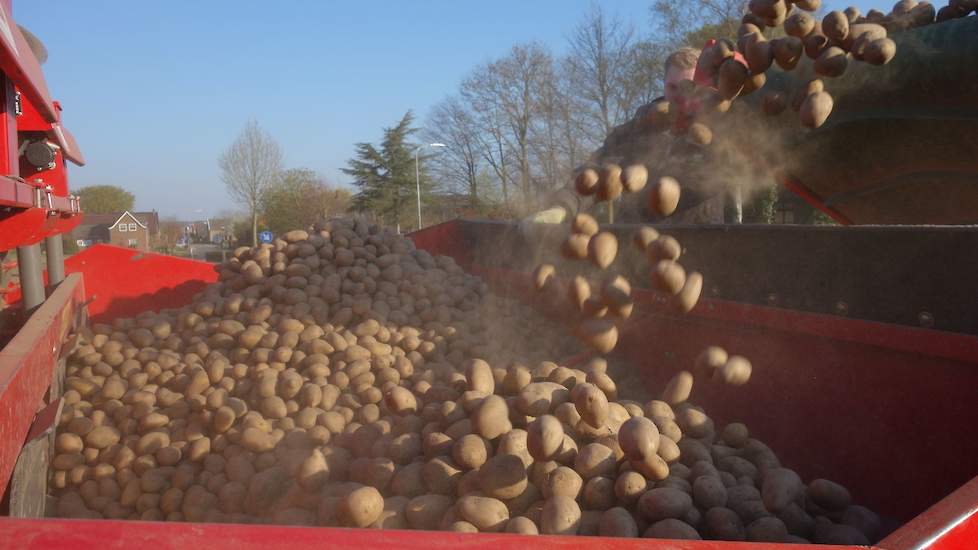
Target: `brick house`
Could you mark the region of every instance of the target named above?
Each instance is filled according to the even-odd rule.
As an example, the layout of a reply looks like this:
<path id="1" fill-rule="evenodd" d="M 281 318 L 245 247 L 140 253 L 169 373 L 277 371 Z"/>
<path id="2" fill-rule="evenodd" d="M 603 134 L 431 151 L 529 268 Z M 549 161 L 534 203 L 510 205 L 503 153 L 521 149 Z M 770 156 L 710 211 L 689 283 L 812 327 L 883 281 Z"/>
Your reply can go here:
<path id="1" fill-rule="evenodd" d="M 71 233 L 70 238 L 80 249 L 93 244 L 106 243 L 124 247 L 131 247 L 146 251 L 156 244 L 159 236 L 159 218 L 157 212 L 127 212 L 104 214 L 85 214 L 80 224 Z"/>

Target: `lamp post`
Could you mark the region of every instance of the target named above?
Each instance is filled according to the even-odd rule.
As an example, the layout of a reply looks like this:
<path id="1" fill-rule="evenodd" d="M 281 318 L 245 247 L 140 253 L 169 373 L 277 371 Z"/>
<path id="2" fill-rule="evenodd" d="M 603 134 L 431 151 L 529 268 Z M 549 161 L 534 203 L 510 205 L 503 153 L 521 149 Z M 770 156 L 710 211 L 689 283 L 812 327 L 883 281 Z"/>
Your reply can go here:
<path id="1" fill-rule="evenodd" d="M 417 206 L 418 212 L 418 230 L 420 230 L 422 226 L 421 207 L 420 182 L 419 153 L 421 149 L 425 147 L 440 148 L 446 147 L 446 145 L 441 143 L 432 143 L 418 146 L 415 151 L 416 169 Z"/>

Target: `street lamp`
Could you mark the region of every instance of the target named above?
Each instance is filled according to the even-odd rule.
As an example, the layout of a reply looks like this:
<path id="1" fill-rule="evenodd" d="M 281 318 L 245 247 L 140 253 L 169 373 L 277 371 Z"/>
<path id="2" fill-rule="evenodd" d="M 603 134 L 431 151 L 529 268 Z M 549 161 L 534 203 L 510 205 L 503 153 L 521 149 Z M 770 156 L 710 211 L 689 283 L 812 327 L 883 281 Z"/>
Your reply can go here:
<path id="1" fill-rule="evenodd" d="M 425 147 L 440 148 L 446 147 L 446 145 L 441 143 L 430 143 L 432 144 L 421 145 L 417 147 L 415 151 L 416 167 L 416 178 L 417 198 L 418 220 L 418 230 L 422 228 L 421 207 L 420 182 L 419 154 L 420 150 Z"/>

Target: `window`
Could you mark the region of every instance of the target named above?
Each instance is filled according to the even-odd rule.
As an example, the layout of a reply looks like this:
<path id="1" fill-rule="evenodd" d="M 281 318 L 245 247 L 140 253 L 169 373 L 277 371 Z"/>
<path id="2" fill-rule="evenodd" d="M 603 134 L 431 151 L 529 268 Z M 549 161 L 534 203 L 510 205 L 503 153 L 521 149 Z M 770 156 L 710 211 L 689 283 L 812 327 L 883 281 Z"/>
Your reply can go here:
<path id="1" fill-rule="evenodd" d="M 134 232 L 137 230 L 136 225 L 137 224 L 131 223 L 129 224 L 128 225 L 128 231 L 133 232 Z"/>
<path id="2" fill-rule="evenodd" d="M 120 224 L 119 229 L 120 232 L 126 232 L 128 227 L 127 224 Z"/>
<path id="3" fill-rule="evenodd" d="M 138 244 L 137 239 L 128 239 L 128 246 L 134 248 L 138 246 Z"/>

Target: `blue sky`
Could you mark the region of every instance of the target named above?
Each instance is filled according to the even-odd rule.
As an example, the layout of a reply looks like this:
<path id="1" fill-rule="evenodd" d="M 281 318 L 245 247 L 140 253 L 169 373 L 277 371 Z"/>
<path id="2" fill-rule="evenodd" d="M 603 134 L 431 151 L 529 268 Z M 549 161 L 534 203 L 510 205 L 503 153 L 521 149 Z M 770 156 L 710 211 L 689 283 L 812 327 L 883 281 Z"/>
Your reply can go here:
<path id="1" fill-rule="evenodd" d="M 75 134 L 89 165 L 71 170 L 71 187 L 105 183 L 123 186 L 136 194 L 136 208 L 189 219 L 201 208 L 209 215 L 235 207 L 225 193 L 216 160 L 250 117 L 259 121 L 282 145 L 287 166 L 312 168 L 336 184 L 347 182 L 339 170 L 352 155 L 354 142 L 378 140 L 383 127 L 392 125 L 410 108 L 423 120 L 431 106 L 451 92 L 474 66 L 504 54 L 512 44 L 538 40 L 559 54 L 564 51 L 566 36 L 589 8 L 592 0 L 426 0 L 291 1 L 221 0 L 124 1 L 120 0 L 14 0 L 14 18 L 41 38 L 50 52 L 44 69 L 52 96 L 63 103 L 65 124 Z M 649 31 L 648 0 L 603 0 L 599 5 L 633 23 L 639 32 Z M 889 10 L 891 3 L 859 1 L 857 7 Z M 851 2 L 827 1 L 829 9 L 840 9 Z"/>

